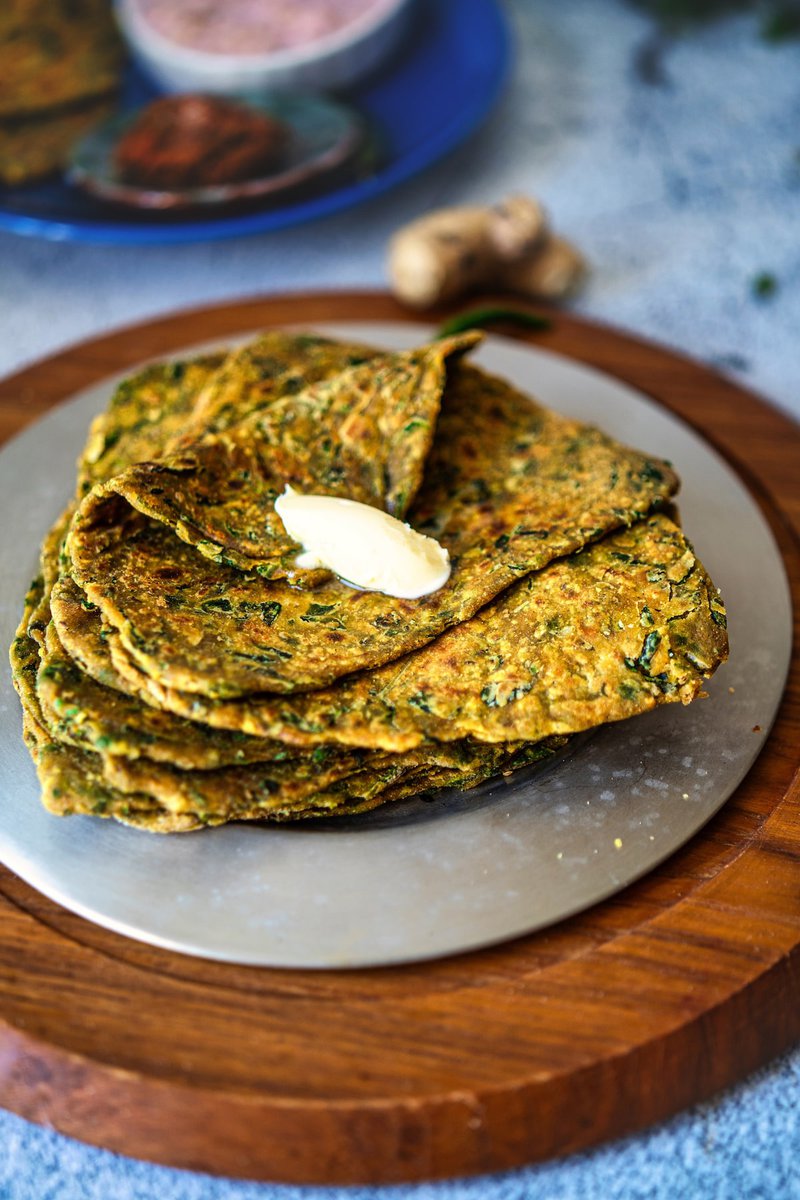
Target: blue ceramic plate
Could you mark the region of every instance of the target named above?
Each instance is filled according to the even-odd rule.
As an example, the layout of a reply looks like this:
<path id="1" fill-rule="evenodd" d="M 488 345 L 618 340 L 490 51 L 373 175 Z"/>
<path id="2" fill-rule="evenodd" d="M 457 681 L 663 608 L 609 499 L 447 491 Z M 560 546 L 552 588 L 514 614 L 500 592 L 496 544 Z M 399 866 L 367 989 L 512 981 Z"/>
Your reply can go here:
<path id="1" fill-rule="evenodd" d="M 0 230 L 26 235 L 101 244 L 161 244 L 200 241 L 279 229 L 327 215 L 382 193 L 427 167 L 465 139 L 481 122 L 500 92 L 509 64 L 509 32 L 497 0 L 421 0 L 414 29 L 384 70 L 343 97 L 360 111 L 379 138 L 382 152 L 378 168 L 366 177 L 333 184 L 330 191 L 290 203 L 237 214 L 221 213 L 199 219 L 125 210 L 92 197 L 64 181 L 55 181 L 26 188 L 0 189 Z M 158 94 L 151 83 L 133 69 L 126 85 L 123 108 L 138 108 Z"/>

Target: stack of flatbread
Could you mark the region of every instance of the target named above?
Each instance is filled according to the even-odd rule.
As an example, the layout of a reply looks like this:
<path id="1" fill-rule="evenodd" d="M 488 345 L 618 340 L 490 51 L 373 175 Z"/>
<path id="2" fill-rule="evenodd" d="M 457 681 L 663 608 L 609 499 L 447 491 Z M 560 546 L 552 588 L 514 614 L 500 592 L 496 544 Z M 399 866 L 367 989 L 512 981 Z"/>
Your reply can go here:
<path id="1" fill-rule="evenodd" d="M 124 56 L 109 0 L 2 0 L 0 7 L 0 185 L 21 185 L 63 168 L 74 143 L 111 111 L 112 95 L 117 89 Z"/>
<path id="2" fill-rule="evenodd" d="M 670 500 L 679 483 L 669 464 L 618 444 L 597 429 L 557 415 L 469 362 L 475 334 L 440 340 L 409 352 L 390 352 L 315 336 L 271 332 L 232 352 L 152 366 L 122 384 L 92 428 L 79 464 L 77 496 L 43 545 L 41 573 L 32 585 L 11 655 L 27 741 L 38 767 L 45 805 L 56 814 L 91 813 L 163 833 L 243 819 L 287 819 L 361 812 L 381 803 L 444 787 L 464 788 L 551 756 L 574 733 L 637 715 L 663 703 L 692 700 L 727 653 L 726 619 L 718 593 L 677 524 Z M 298 492 L 347 497 L 385 510 L 440 542 L 450 554 L 452 575 L 441 589 L 414 601 L 356 589 L 323 570 L 304 570 L 273 505 L 288 484 Z"/>

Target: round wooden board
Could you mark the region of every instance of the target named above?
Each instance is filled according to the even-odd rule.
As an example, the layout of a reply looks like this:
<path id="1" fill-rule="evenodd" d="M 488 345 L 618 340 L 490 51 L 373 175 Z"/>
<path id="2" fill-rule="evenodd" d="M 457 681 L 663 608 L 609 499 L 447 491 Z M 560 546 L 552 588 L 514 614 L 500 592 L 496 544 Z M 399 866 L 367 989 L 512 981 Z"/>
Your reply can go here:
<path id="1" fill-rule="evenodd" d="M 800 676 L 796 641 L 788 689 L 766 749 L 722 812 L 666 864 L 613 899 L 546 932 L 478 953 L 411 967 L 326 973 L 244 968 L 183 957 L 122 938 L 58 907 L 5 870 L 0 873 L 0 1103 L 22 1115 L 97 1145 L 166 1164 L 240 1177 L 321 1184 L 398 1182 L 493 1171 L 572 1151 L 642 1128 L 736 1080 L 788 1046 L 800 1033 Z M 643 390 L 686 419 L 734 462 L 766 512 L 784 556 L 799 614 L 800 431 L 789 419 L 716 373 L 656 346 L 570 316 L 556 314 L 536 344 L 599 367 Z M 0 436 L 7 437 L 63 398 L 113 372 L 192 343 L 273 324 L 415 319 L 382 294 L 356 293 L 271 298 L 182 313 L 85 342 L 0 383 Z"/>

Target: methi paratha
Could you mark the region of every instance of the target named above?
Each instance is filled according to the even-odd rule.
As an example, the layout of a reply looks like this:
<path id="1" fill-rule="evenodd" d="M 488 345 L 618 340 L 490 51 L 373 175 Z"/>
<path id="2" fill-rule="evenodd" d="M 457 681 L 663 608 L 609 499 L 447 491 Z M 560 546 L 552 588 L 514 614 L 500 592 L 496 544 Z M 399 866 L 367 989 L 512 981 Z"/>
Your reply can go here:
<path id="1" fill-rule="evenodd" d="M 105 758 L 142 758 L 167 763 L 185 772 L 210 771 L 222 767 L 301 758 L 299 751 L 282 743 L 225 730 L 218 730 L 181 719 L 136 700 L 114 670 L 101 639 L 93 658 L 103 663 L 98 672 L 105 684 L 84 671 L 65 652 L 50 614 L 53 582 L 58 589 L 57 571 L 64 530 L 72 510 L 68 508 L 44 540 L 41 558 L 42 574 L 31 584 L 14 652 L 20 665 L 36 682 L 26 681 L 26 690 L 34 689 L 26 705 L 55 742 L 98 753 Z M 85 621 L 91 621 L 92 610 L 80 593 L 74 592 L 73 604 Z M 317 771 L 337 753 L 328 749 L 307 757 Z M 362 762 L 349 756 L 350 770 Z"/>
<path id="2" fill-rule="evenodd" d="M 107 635 L 106 652 L 127 683 L 151 703 L 193 720 L 305 746 L 331 742 L 400 752 L 427 740 L 471 737 L 486 741 L 527 741 L 574 732 L 633 716 L 666 702 L 689 702 L 727 655 L 727 621 L 720 596 L 677 525 L 664 514 L 655 514 L 523 579 L 470 619 L 409 656 L 313 692 L 288 696 L 261 695 L 239 700 L 217 701 L 167 688 L 133 667 L 113 631 Z M 82 622 L 84 640 L 98 637 L 102 628 L 96 613 Z"/>
<path id="3" fill-rule="evenodd" d="M 123 60 L 123 47 L 108 0 L 4 0 L 0 10 L 0 117 L 16 117 L 75 104 L 107 93 L 116 89 Z"/>
<path id="4" fill-rule="evenodd" d="M 10 648 L 9 656 L 13 683 L 21 702 L 24 713 L 41 726 L 43 722 L 36 693 L 36 675 L 39 663 L 39 645 L 29 631 L 31 618 L 40 607 L 44 593 L 44 581 L 41 575 L 33 580 L 25 596 L 23 612 Z"/>
<path id="5" fill-rule="evenodd" d="M 25 632 L 40 645 L 44 644 L 47 628 L 51 618 L 50 599 L 53 587 L 58 580 L 61 568 L 63 543 L 75 510 L 75 506 L 72 502 L 62 513 L 44 538 L 40 552 L 40 573 L 31 585 L 24 612 Z M 29 602 L 32 595 L 36 597 L 35 602 L 31 606 Z"/>
<path id="6" fill-rule="evenodd" d="M 232 767 L 208 770 L 184 770 L 140 757 L 130 760 L 85 749 L 54 731 L 40 708 L 36 683 L 40 647 L 27 633 L 28 621 L 45 594 L 41 576 L 32 584 L 11 654 L 15 683 L 23 704 L 25 735 L 37 766 L 45 806 L 56 815 L 85 814 L 108 817 L 154 832 L 183 832 L 232 820 L 266 819 L 285 820 L 316 815 L 342 815 L 364 811 L 386 801 L 447 786 L 469 788 L 495 774 L 548 758 L 565 744 L 566 738 L 551 738 L 534 745 L 512 743 L 499 746 L 480 745 L 468 739 L 394 755 L 359 752 L 341 753 L 325 747 L 284 762 L 259 767 Z"/>
<path id="7" fill-rule="evenodd" d="M 26 596 L 23 614 L 10 649 L 12 678 L 23 708 L 23 736 L 36 766 L 45 807 L 56 815 L 65 815 L 74 812 L 97 812 L 161 832 L 176 832 L 199 827 L 202 823 L 195 816 L 173 815 L 160 808 L 157 802 L 146 796 L 126 796 L 116 792 L 107 785 L 99 770 L 100 758 L 61 744 L 54 740 L 44 722 L 37 698 L 36 677 L 39 661 L 39 643 L 27 632 L 31 618 L 46 598 L 44 579 L 40 576 L 33 581 Z"/>
<path id="8" fill-rule="evenodd" d="M 156 833 L 185 832 L 234 820 L 291 820 L 319 816 L 349 816 L 372 809 L 382 803 L 445 787 L 468 789 L 497 774 L 508 772 L 549 758 L 558 747 L 558 743 L 508 748 L 478 748 L 475 754 L 449 767 L 422 768 L 388 767 L 383 773 L 365 772 L 351 776 L 308 798 L 303 809 L 282 808 L 273 800 L 248 807 L 234 803 L 225 814 L 182 811 L 172 811 L 144 794 L 122 792 L 109 785 L 100 771 L 100 757 L 52 742 L 44 729 L 26 721 L 26 737 L 36 761 L 45 806 L 56 815 L 83 814 L 113 818 L 125 824 Z"/>
<path id="9" fill-rule="evenodd" d="M 357 343 L 338 342 L 316 335 L 268 331 L 246 345 L 227 352 L 221 351 L 179 360 L 151 364 L 119 384 L 106 410 L 94 419 L 78 468 L 78 496 L 84 496 L 93 486 L 121 473 L 132 464 L 159 459 L 176 445 L 187 444 L 220 431 L 271 403 L 278 396 L 298 391 L 316 381 L 333 376 L 346 367 L 359 364 L 378 352 Z"/>
<path id="10" fill-rule="evenodd" d="M 109 683 L 120 684 L 109 659 L 105 685 L 97 681 L 68 656 L 61 645 L 54 624 L 49 624 L 37 671 L 36 690 L 44 721 L 57 740 L 104 754 L 134 759 L 142 756 L 186 770 L 208 770 L 230 765 L 276 761 L 292 757 L 292 750 L 283 743 L 226 730 L 217 730 L 181 719 L 146 704 Z"/>
<path id="11" fill-rule="evenodd" d="M 216 730 L 185 721 L 143 703 L 131 694 L 132 690 L 115 671 L 99 626 L 96 638 L 84 639 L 84 653 L 88 653 L 89 663 L 82 666 L 65 652 L 51 617 L 52 592 L 68 591 L 71 599 L 71 624 L 92 626 L 95 611 L 69 578 L 59 580 L 62 542 L 74 509 L 71 505 L 56 523 L 43 541 L 40 563 L 42 573 L 32 585 L 30 596 L 34 598 L 25 610 L 23 631 L 38 643 L 35 685 L 39 719 L 56 740 L 109 755 L 121 755 L 133 758 L 142 755 L 186 769 L 212 769 L 225 765 L 277 760 L 291 756 L 291 748 L 234 731 Z"/>
<path id="12" fill-rule="evenodd" d="M 104 97 L 76 108 L 60 109 L 9 119 L 0 117 L 0 185 L 15 187 L 34 182 L 63 169 L 67 166 L 73 145 L 113 112 L 113 103 Z"/>
<path id="13" fill-rule="evenodd" d="M 169 832 L 235 819 L 299 816 L 307 812 L 334 812 L 343 804 L 348 811 L 375 803 L 387 788 L 397 797 L 415 786 L 433 789 L 455 779 L 463 785 L 488 777 L 508 761 L 535 761 L 552 753 L 565 739 L 551 739 L 534 749 L 515 743 L 499 747 L 483 746 L 470 741 L 433 745 L 401 755 L 320 747 L 304 753 L 284 744 L 239 737 L 238 744 L 253 744 L 270 760 L 261 766 L 234 764 L 219 766 L 210 759 L 227 737 L 236 746 L 237 736 L 204 728 L 140 705 L 138 713 L 129 706 L 123 728 L 134 740 L 135 752 L 126 756 L 114 751 L 131 750 L 131 742 L 115 744 L 109 736 L 97 737 L 95 722 L 105 722 L 105 729 L 119 723 L 120 707 L 137 705 L 130 698 L 98 684 L 94 722 L 79 701 L 88 683 L 61 652 L 53 624 L 48 625 L 43 648 L 29 636 L 31 617 L 46 605 L 45 578 L 52 575 L 63 519 L 45 540 L 49 555 L 43 556 L 44 574 L 32 583 L 14 650 L 23 697 L 47 804 L 55 813 L 82 812 L 114 816 L 156 831 Z M 181 767 L 205 743 L 207 769 L 198 769 L 193 761 Z M 174 725 L 171 757 L 159 744 L 170 721 Z M 163 761 L 153 761 L 153 750 L 161 748 Z M 63 685 L 71 677 L 75 693 Z"/>
<path id="14" fill-rule="evenodd" d="M 54 742 L 44 728 L 35 724 L 26 716 L 24 724 L 25 737 L 35 763 L 42 792 L 42 803 L 53 814 L 59 816 L 82 814 L 114 818 L 122 823 L 160 833 L 186 832 L 202 827 L 203 823 L 195 814 L 172 813 L 163 809 L 147 796 L 122 794 L 108 785 L 97 768 L 101 760 L 86 753 Z"/>
<path id="15" fill-rule="evenodd" d="M 329 378 L 348 367 L 358 366 L 386 352 L 373 346 L 330 338 L 311 332 L 290 333 L 279 330 L 268 330 L 249 342 L 230 351 L 221 367 L 196 396 L 194 407 L 180 437 L 175 439 L 175 448 L 192 445 L 204 436 L 227 429 L 274 402 L 279 396 L 296 394 L 315 382 Z"/>
<path id="16" fill-rule="evenodd" d="M 263 816 L 303 815 L 306 811 L 361 803 L 414 778 L 425 790 L 441 785 L 436 781 L 453 777 L 482 779 L 497 772 L 511 757 L 534 761 L 548 756 L 567 741 L 558 737 L 529 748 L 519 743 L 494 746 L 467 741 L 428 746 L 400 754 L 357 752 L 319 757 L 319 750 L 293 761 L 206 771 L 182 771 L 144 759 L 104 758 L 100 769 L 104 780 L 119 792 L 136 795 L 146 795 L 171 812 L 193 813 L 205 821 L 216 818 L 241 819 L 239 814 L 253 812 Z"/>
<path id="17" fill-rule="evenodd" d="M 345 815 L 443 786 L 465 787 L 551 754 L 574 732 L 635 715 L 664 702 L 691 700 L 728 651 L 724 610 L 716 590 L 672 517 L 668 502 L 678 483 L 669 465 L 621 446 L 592 428 L 558 417 L 458 357 L 473 338 L 396 355 L 307 335 L 272 333 L 234 351 L 148 367 L 118 389 L 108 413 L 97 419 L 79 467 L 80 519 L 67 512 L 48 538 L 11 657 L 26 733 L 50 811 L 107 815 L 150 831 L 174 832 L 239 820 Z M 400 513 L 448 547 L 454 567 L 450 585 L 420 602 L 355 591 L 320 573 L 267 578 L 291 567 L 298 548 L 283 533 L 270 507 L 285 484 L 367 500 Z"/>
<path id="18" fill-rule="evenodd" d="M 82 497 L 94 486 L 121 472 L 132 463 L 160 457 L 171 442 L 183 433 L 194 409 L 198 393 L 222 366 L 225 360 L 224 352 L 189 359 L 151 364 L 121 382 L 115 389 L 107 408 L 94 419 L 78 463 L 78 496 Z"/>
<path id="19" fill-rule="evenodd" d="M 123 61 L 122 44 L 107 0 L 4 0 L 0 8 L 0 183 L 13 187 L 33 182 L 65 167 L 74 144 L 110 113 Z"/>
<path id="20" fill-rule="evenodd" d="M 206 434 L 197 442 L 149 462 L 138 462 L 94 489 L 81 508 L 79 523 L 84 530 L 116 521 L 122 499 L 135 511 L 162 522 L 209 559 L 245 570 L 256 570 L 266 578 L 292 577 L 297 584 L 317 582 L 320 573 L 297 570 L 297 546 L 286 533 L 273 505 L 285 486 L 360 500 L 402 518 L 418 489 L 435 430 L 449 359 L 474 345 L 480 335 L 467 334 L 407 352 L 388 353 L 342 369 L 295 392 L 285 392 L 228 429 Z"/>
<path id="21" fill-rule="evenodd" d="M 164 687 L 222 699 L 264 691 L 281 692 L 319 688 L 339 677 L 398 658 L 468 618 L 516 580 L 618 527 L 635 523 L 676 491 L 678 479 L 668 465 L 622 446 L 594 428 L 562 417 L 534 404 L 505 382 L 458 362 L 450 376 L 422 486 L 409 514 L 410 524 L 440 541 L 448 549 L 453 567 L 449 582 L 436 593 L 411 602 L 372 592 L 358 592 L 333 579 L 310 592 L 210 561 L 163 526 L 132 511 L 122 499 L 79 509 L 67 542 L 73 577 L 118 637 L 132 664 Z"/>

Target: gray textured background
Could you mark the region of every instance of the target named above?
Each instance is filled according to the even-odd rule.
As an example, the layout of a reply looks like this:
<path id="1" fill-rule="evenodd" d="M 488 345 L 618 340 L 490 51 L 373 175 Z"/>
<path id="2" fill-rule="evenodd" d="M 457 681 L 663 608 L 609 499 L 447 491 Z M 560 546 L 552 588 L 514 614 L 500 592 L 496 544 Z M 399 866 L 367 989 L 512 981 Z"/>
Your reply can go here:
<path id="1" fill-rule="evenodd" d="M 348 288 L 383 284 L 385 241 L 398 224 L 434 205 L 490 200 L 514 190 L 532 191 L 545 201 L 557 227 L 584 247 L 595 269 L 576 310 L 660 340 L 729 372 L 798 416 L 797 337 L 800 326 L 800 42 L 767 45 L 747 16 L 724 21 L 667 48 L 661 83 L 645 83 L 636 65 L 653 25 L 621 0 L 518 0 L 509 6 L 519 42 L 513 82 L 491 120 L 464 149 L 389 196 L 312 226 L 240 241 L 171 248 L 102 248 L 37 242 L 0 235 L 0 375 L 88 335 L 175 308 L 217 299 L 315 287 Z M 405 1189 L 356 1189 L 347 1196 L 403 1200 L 571 1200 L 579 1198 L 686 1200 L 800 1197 L 800 1050 L 740 1086 L 656 1130 L 569 1160 L 488 1179 Z M 0 1113 L 0 1198 L 15 1200 L 320 1200 L 339 1191 L 231 1183 L 150 1166 L 88 1148 Z M 769 300 L 753 296 L 752 280 L 768 270 L 779 285 Z"/>

